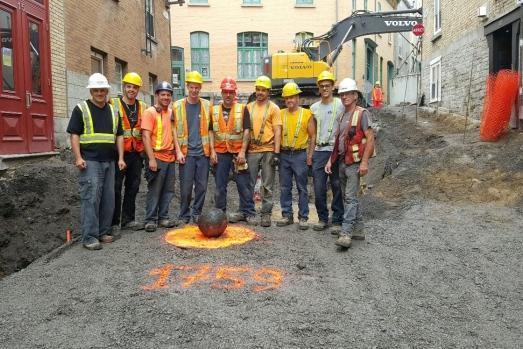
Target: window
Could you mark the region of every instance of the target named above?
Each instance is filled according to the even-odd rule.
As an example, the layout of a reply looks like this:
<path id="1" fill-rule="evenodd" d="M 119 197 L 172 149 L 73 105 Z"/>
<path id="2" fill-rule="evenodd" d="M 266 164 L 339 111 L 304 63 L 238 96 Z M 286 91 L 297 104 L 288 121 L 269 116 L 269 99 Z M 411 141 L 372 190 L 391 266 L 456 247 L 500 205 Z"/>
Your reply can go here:
<path id="1" fill-rule="evenodd" d="M 352 0 L 352 11 L 355 11 L 357 8 L 357 3 L 356 5 L 357 1 L 356 0 Z"/>
<path id="2" fill-rule="evenodd" d="M 311 38 L 313 37 L 313 33 L 309 32 L 299 32 L 295 34 L 295 36 L 294 43 L 296 47 L 301 47 L 302 44 L 305 39 Z"/>
<path id="3" fill-rule="evenodd" d="M 2 89 L 13 91 L 15 90 L 15 72 L 16 62 L 13 62 L 13 33 L 12 29 L 13 25 L 12 18 L 12 14 L 0 8 L 0 50 L 2 53 L 0 56 L 0 75 L 2 79 Z"/>
<path id="4" fill-rule="evenodd" d="M 356 39 L 352 39 L 352 77 L 355 81 L 356 77 Z"/>
<path id="5" fill-rule="evenodd" d="M 238 79 L 253 79 L 262 74 L 262 58 L 268 55 L 268 36 L 266 33 L 256 32 L 243 32 L 237 34 L 237 42 L 238 50 L 237 54 L 238 62 Z"/>
<path id="6" fill-rule="evenodd" d="M 118 59 L 115 59 L 115 71 L 114 80 L 116 84 L 117 88 L 117 94 L 122 94 L 123 92 L 123 85 L 122 80 L 125 73 L 127 64 L 125 62 Z"/>
<path id="7" fill-rule="evenodd" d="M 296 5 L 313 5 L 314 3 L 314 1 L 312 0 L 296 0 Z"/>
<path id="8" fill-rule="evenodd" d="M 243 0 L 243 4 L 246 5 L 261 5 L 261 0 Z"/>
<path id="9" fill-rule="evenodd" d="M 105 69 L 104 68 L 105 54 L 99 51 L 92 48 L 91 49 L 91 74 L 98 73 L 104 74 Z"/>
<path id="10" fill-rule="evenodd" d="M 441 57 L 437 57 L 430 62 L 430 102 L 436 102 L 441 100 Z"/>
<path id="11" fill-rule="evenodd" d="M 145 0 L 145 21 L 146 35 L 149 37 L 154 38 L 155 36 L 154 23 L 154 15 L 153 0 Z"/>
<path id="12" fill-rule="evenodd" d="M 368 9 L 368 0 L 364 0 L 364 10 L 367 11 Z"/>
<path id="13" fill-rule="evenodd" d="M 439 34 L 437 33 L 441 32 L 441 15 L 440 0 L 434 0 L 434 34 Z"/>
<path id="14" fill-rule="evenodd" d="M 209 44 L 209 34 L 205 32 L 193 32 L 190 34 L 191 52 L 191 65 L 193 70 L 200 72 L 202 76 L 206 79 L 210 79 L 210 67 Z"/>
<path id="15" fill-rule="evenodd" d="M 190 4 L 208 4 L 208 0 L 190 0 L 189 3 Z"/>
<path id="16" fill-rule="evenodd" d="M 149 85 L 150 101 L 150 105 L 154 105 L 155 103 L 155 93 L 154 91 L 156 86 L 158 82 L 157 80 L 157 76 L 153 74 L 149 73 Z"/>

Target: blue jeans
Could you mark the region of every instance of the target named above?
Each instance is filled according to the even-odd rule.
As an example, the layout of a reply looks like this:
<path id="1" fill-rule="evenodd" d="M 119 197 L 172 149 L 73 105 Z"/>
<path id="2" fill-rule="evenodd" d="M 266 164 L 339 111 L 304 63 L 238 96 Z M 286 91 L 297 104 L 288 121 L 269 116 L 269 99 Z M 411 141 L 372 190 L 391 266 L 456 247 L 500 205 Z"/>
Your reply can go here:
<path id="1" fill-rule="evenodd" d="M 332 174 L 327 174 L 324 169 L 332 153 L 328 151 L 315 151 L 313 155 L 313 179 L 315 199 L 315 205 L 319 220 L 328 224 L 329 214 L 327 203 L 327 182 L 329 178 L 333 196 L 331 204 L 332 216 L 332 224 L 342 224 L 344 212 L 344 208 L 339 173 L 339 167 L 336 161 L 332 166 Z"/>
<path id="2" fill-rule="evenodd" d="M 141 153 L 133 152 L 126 152 L 124 155 L 124 160 L 127 166 L 127 167 L 124 171 L 120 171 L 117 165 L 115 167 L 116 172 L 115 181 L 115 207 L 113 216 L 112 225 L 120 225 L 124 226 L 128 223 L 135 220 L 135 205 L 136 197 L 139 191 L 143 165 L 143 159 Z M 123 201 L 122 205 L 122 188 L 125 183 Z"/>
<path id="3" fill-rule="evenodd" d="M 355 163 L 347 166 L 342 159 L 338 161 L 339 165 L 339 171 L 341 187 L 344 194 L 344 206 L 345 208 L 342 226 L 342 232 L 350 235 L 354 228 L 355 224 L 362 222 L 362 215 L 358 195 L 360 183 L 360 177 L 358 172 L 359 168 L 359 163 Z"/>
<path id="4" fill-rule="evenodd" d="M 209 173 L 209 158 L 205 156 L 186 156 L 186 160 L 185 164 L 180 164 L 179 167 L 180 191 L 180 197 L 181 201 L 180 206 L 179 219 L 188 222 L 192 216 L 198 216 L 201 214 L 205 199 Z M 194 187 L 194 201 L 191 208 L 193 185 Z"/>
<path id="5" fill-rule="evenodd" d="M 146 206 L 145 223 L 155 223 L 164 219 L 169 219 L 169 215 L 168 213 L 170 204 L 174 196 L 175 178 L 175 162 L 167 162 L 156 159 L 159 171 L 153 172 L 149 170 L 148 161 L 146 163 L 145 177 L 148 184 L 148 191 L 146 197 Z"/>
<path id="6" fill-rule="evenodd" d="M 293 217 L 292 198 L 292 181 L 294 175 L 298 191 L 298 206 L 299 210 L 298 215 L 299 219 L 303 219 L 308 220 L 309 209 L 308 202 L 308 191 L 307 187 L 308 177 L 308 167 L 306 161 L 307 155 L 305 150 L 299 151 L 282 151 L 280 157 L 280 162 L 279 171 L 281 191 L 280 198 L 280 203 L 283 217 Z"/>
<path id="7" fill-rule="evenodd" d="M 80 171 L 79 175 L 81 210 L 81 219 L 82 241 L 87 242 L 94 238 L 99 239 L 100 236 L 110 233 L 115 201 L 114 191 L 115 173 L 115 161 L 102 161 L 104 162 L 86 160 L 86 169 Z"/>
<path id="8" fill-rule="evenodd" d="M 233 158 L 234 154 L 230 153 L 218 153 L 218 162 L 216 166 L 215 179 L 216 186 L 215 197 L 215 207 L 226 212 L 227 198 L 227 188 L 229 177 L 229 173 L 233 166 Z M 236 184 L 240 200 L 239 205 L 239 211 L 241 212 L 246 216 L 253 216 L 256 214 L 250 182 L 250 175 L 248 169 L 237 173 L 236 174 Z"/>
<path id="9" fill-rule="evenodd" d="M 250 185 L 253 192 L 259 171 L 261 167 L 261 186 L 260 190 L 262 198 L 261 214 L 271 214 L 273 206 L 273 196 L 275 172 L 275 168 L 270 164 L 273 157 L 273 152 L 255 152 L 247 154 L 247 158 L 250 175 Z"/>

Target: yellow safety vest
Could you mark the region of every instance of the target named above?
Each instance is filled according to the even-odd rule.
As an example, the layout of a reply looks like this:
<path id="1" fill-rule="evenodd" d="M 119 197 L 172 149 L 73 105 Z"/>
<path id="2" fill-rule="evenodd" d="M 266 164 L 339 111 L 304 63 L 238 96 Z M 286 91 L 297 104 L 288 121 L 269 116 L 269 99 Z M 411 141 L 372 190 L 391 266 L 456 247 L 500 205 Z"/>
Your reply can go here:
<path id="1" fill-rule="evenodd" d="M 80 144 L 106 143 L 111 144 L 115 144 L 118 125 L 118 119 L 119 117 L 118 110 L 108 103 L 109 108 L 110 108 L 113 121 L 113 134 L 105 133 L 98 133 L 94 132 L 94 128 L 93 123 L 91 112 L 86 100 L 77 105 L 81 111 L 83 119 L 84 127 L 84 132 L 80 136 Z"/>

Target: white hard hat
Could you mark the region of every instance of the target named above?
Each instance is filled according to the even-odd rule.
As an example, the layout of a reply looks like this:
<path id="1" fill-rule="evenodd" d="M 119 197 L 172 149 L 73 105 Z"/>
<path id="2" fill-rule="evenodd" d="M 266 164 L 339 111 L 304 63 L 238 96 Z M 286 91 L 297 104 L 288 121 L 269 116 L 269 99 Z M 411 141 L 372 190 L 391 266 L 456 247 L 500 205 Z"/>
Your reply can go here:
<path id="1" fill-rule="evenodd" d="M 86 88 L 91 89 L 99 89 L 104 88 L 108 89 L 111 88 L 106 77 L 103 75 L 99 73 L 94 73 L 89 77 L 88 84 Z"/>
<path id="2" fill-rule="evenodd" d="M 344 78 L 340 83 L 338 89 L 338 93 L 340 94 L 346 92 L 355 91 L 360 92 L 354 80 L 350 78 Z"/>

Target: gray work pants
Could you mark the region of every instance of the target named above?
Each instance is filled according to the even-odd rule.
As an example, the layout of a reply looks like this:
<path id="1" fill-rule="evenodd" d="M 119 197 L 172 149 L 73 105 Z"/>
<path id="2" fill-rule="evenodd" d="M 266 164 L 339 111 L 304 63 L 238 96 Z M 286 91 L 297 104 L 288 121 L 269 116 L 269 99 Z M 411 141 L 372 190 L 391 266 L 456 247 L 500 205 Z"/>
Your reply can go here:
<path id="1" fill-rule="evenodd" d="M 275 168 L 270 164 L 273 157 L 273 152 L 256 152 L 254 153 L 248 153 L 247 158 L 248 165 L 250 176 L 251 185 L 253 192 L 255 186 L 259 170 L 261 169 L 261 186 L 260 190 L 262 198 L 262 203 L 261 214 L 271 214 L 273 205 L 273 194 L 275 174 Z"/>
<path id="2" fill-rule="evenodd" d="M 342 159 L 339 160 L 339 174 L 342 192 L 344 196 L 344 213 L 342 227 L 342 233 L 351 235 L 356 223 L 361 223 L 362 217 L 358 195 L 360 184 L 360 176 L 358 172 L 359 168 L 359 163 L 355 163 L 347 166 Z"/>

